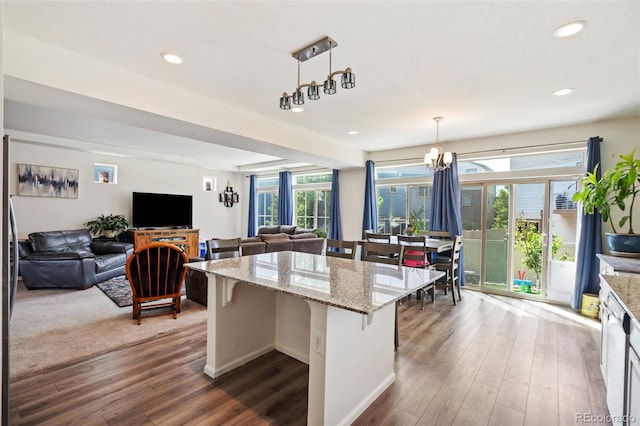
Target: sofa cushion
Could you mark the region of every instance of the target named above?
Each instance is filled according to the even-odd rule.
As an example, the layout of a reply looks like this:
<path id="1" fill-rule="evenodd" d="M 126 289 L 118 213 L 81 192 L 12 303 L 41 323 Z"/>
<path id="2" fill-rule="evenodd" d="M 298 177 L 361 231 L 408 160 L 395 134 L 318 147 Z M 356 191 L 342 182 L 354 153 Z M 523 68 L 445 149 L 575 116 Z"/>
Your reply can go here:
<path id="1" fill-rule="evenodd" d="M 276 234 L 282 232 L 280 231 L 280 227 L 279 225 L 276 225 L 272 226 L 261 226 L 258 231 L 259 236 L 260 235 L 265 234 Z"/>
<path id="2" fill-rule="evenodd" d="M 293 225 L 281 225 L 280 228 L 280 232 L 283 233 L 290 235 L 292 235 L 295 233 L 297 226 Z"/>
<path id="3" fill-rule="evenodd" d="M 290 239 L 295 240 L 301 239 L 318 238 L 315 234 L 311 233 L 299 233 L 292 235 L 289 236 Z"/>
<path id="4" fill-rule="evenodd" d="M 62 252 L 91 251 L 91 245 L 92 239 L 88 230 L 83 229 L 77 230 L 53 231 L 41 232 L 37 232 L 29 234 L 29 238 L 34 252 Z"/>
<path id="5" fill-rule="evenodd" d="M 116 254 L 107 254 L 98 256 L 97 255 L 95 259 L 96 273 L 100 273 L 106 271 L 119 267 L 125 264 L 128 256 L 124 253 L 118 253 Z"/>
<path id="6" fill-rule="evenodd" d="M 265 234 L 261 235 L 261 239 L 265 242 L 286 241 L 290 240 L 289 239 L 289 235 L 284 233 L 279 233 L 275 234 Z"/>
<path id="7" fill-rule="evenodd" d="M 241 244 L 241 252 L 242 256 L 246 256 L 250 255 L 261 254 L 265 252 L 266 248 L 266 243 L 261 241 L 257 242 L 249 242 Z"/>
<path id="8" fill-rule="evenodd" d="M 261 238 L 258 236 L 254 236 L 256 237 L 251 237 L 244 239 L 241 240 L 241 244 L 254 243 L 259 243 L 263 242 Z"/>
<path id="9" fill-rule="evenodd" d="M 316 232 L 317 228 L 296 228 L 295 233 L 296 234 L 311 233 L 315 235 L 315 230 Z"/>

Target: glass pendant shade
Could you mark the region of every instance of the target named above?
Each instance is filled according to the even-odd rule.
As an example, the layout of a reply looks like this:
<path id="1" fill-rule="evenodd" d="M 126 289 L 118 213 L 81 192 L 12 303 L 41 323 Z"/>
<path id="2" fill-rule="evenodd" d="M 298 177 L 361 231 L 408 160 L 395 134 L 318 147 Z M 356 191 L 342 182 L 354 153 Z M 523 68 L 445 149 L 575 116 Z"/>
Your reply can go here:
<path id="1" fill-rule="evenodd" d="M 438 158 L 440 154 L 439 150 L 437 147 L 433 147 L 430 151 L 429 156 L 434 163 Z"/>
<path id="2" fill-rule="evenodd" d="M 328 95 L 332 95 L 336 93 L 337 87 L 336 81 L 332 79 L 326 79 L 324 83 L 324 93 Z"/>
<path id="3" fill-rule="evenodd" d="M 280 109 L 287 110 L 291 109 L 291 99 L 285 91 L 280 99 Z"/>
<path id="4" fill-rule="evenodd" d="M 293 104 L 298 105 L 303 105 L 304 103 L 304 94 L 302 91 L 298 90 L 297 90 L 293 93 L 292 98 L 292 100 Z"/>
<path id="5" fill-rule="evenodd" d="M 319 87 L 315 81 L 312 81 L 308 88 L 308 94 L 307 92 L 308 99 L 312 100 L 316 100 L 320 98 L 319 91 Z"/>
<path id="6" fill-rule="evenodd" d="M 452 153 L 447 151 L 447 152 L 444 153 L 443 160 L 446 165 L 450 165 L 452 162 Z"/>
<path id="7" fill-rule="evenodd" d="M 352 72 L 351 68 L 346 68 L 344 73 L 342 75 L 341 84 L 342 88 L 349 89 L 355 87 L 355 74 L 353 73 Z"/>

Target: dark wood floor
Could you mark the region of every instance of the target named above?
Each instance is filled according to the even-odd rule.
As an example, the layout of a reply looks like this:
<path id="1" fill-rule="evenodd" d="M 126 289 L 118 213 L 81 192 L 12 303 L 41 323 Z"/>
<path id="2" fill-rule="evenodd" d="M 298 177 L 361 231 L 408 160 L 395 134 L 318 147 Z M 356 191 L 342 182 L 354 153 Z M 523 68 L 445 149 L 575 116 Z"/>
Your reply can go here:
<path id="1" fill-rule="evenodd" d="M 578 316 L 579 322 L 526 301 L 463 291 L 463 302 L 454 307 L 449 296 L 438 294 L 435 305 L 427 304 L 423 312 L 414 298 L 400 306 L 400 347 L 396 357 L 396 380 L 360 417 L 354 424 L 423 425 L 563 425 L 576 424 L 576 414 L 606 415 L 605 391 L 599 368 L 599 333 L 597 321 Z M 202 325 L 15 381 L 11 385 L 11 425 L 73 424 L 92 425 L 181 425 L 261 424 L 293 425 L 306 423 L 308 366 L 275 351 L 214 381 L 204 375 L 206 327 Z"/>

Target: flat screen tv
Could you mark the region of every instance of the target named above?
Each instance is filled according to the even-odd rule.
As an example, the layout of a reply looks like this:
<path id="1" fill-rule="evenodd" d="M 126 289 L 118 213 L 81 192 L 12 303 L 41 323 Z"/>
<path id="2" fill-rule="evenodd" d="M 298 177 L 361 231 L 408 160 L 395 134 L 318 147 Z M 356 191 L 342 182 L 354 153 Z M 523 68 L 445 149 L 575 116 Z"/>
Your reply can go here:
<path id="1" fill-rule="evenodd" d="M 132 223 L 134 227 L 141 228 L 163 228 L 167 227 L 171 228 L 175 227 L 192 228 L 192 195 L 168 194 L 133 192 L 132 203 Z"/>

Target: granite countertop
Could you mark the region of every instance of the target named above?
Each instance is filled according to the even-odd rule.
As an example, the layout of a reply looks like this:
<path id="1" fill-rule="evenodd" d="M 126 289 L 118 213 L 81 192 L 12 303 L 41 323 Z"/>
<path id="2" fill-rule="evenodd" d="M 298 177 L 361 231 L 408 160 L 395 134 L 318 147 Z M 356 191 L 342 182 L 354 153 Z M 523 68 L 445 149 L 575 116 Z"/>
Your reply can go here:
<path id="1" fill-rule="evenodd" d="M 309 254 L 300 252 L 283 251 L 249 256 L 245 256 L 215 261 L 196 262 L 185 264 L 188 268 L 210 273 L 249 284 L 268 288 L 288 294 L 364 314 L 370 314 L 383 307 L 400 299 L 444 275 L 442 272 L 428 269 L 412 268 Z"/>
<path id="2" fill-rule="evenodd" d="M 613 268 L 614 271 L 620 273 L 633 273 L 640 274 L 640 258 L 629 258 L 625 257 L 613 256 L 601 254 L 597 254 L 597 257 L 604 261 Z"/>
<path id="3" fill-rule="evenodd" d="M 625 276 L 603 275 L 602 277 L 611 288 L 626 309 L 636 320 L 640 320 L 640 275 L 636 276 Z"/>

